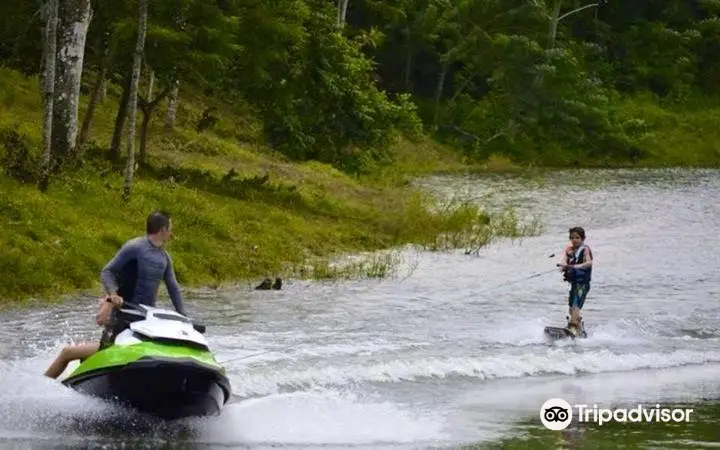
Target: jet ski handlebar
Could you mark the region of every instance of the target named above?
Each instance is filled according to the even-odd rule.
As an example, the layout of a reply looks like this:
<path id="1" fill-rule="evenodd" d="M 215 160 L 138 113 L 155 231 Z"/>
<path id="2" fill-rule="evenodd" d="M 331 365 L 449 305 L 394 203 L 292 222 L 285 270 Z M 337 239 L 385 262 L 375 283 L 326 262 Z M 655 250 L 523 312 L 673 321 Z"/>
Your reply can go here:
<path id="1" fill-rule="evenodd" d="M 133 322 L 138 320 L 142 320 L 145 316 L 146 310 L 139 305 L 131 303 L 123 303 L 121 307 L 117 310 L 119 315 L 128 322 Z M 203 324 L 195 321 L 183 314 L 177 313 L 187 319 L 192 325 L 195 330 L 204 335 L 207 327 Z"/>

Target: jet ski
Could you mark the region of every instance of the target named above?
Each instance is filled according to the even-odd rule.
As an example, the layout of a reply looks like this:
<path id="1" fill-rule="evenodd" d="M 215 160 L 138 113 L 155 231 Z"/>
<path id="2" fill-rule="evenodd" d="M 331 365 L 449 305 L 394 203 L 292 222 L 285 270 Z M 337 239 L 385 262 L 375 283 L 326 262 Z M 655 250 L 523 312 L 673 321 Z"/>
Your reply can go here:
<path id="1" fill-rule="evenodd" d="M 215 359 L 204 336 L 205 327 L 174 311 L 142 305 L 125 304 L 122 308 L 113 311 L 115 337 L 109 342 L 101 341 L 101 350 L 83 361 L 62 383 L 76 391 L 129 406 L 147 414 L 169 420 L 187 417 L 218 415 L 231 396 L 231 386 L 224 369 Z"/>

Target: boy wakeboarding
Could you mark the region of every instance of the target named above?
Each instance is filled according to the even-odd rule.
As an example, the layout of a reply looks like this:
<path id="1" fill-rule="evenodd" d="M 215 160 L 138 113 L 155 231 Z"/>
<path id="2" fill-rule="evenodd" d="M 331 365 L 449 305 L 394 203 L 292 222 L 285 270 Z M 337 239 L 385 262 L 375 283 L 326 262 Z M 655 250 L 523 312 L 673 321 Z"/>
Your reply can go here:
<path id="1" fill-rule="evenodd" d="M 586 234 L 583 228 L 579 227 L 574 227 L 569 229 L 570 244 L 565 248 L 563 260 L 558 265 L 561 269 L 565 281 L 571 284 L 568 299 L 569 311 L 568 331 L 574 336 L 583 334 L 582 318 L 580 312 L 584 305 L 585 300 L 590 288 L 593 261 L 591 249 L 585 243 Z"/>

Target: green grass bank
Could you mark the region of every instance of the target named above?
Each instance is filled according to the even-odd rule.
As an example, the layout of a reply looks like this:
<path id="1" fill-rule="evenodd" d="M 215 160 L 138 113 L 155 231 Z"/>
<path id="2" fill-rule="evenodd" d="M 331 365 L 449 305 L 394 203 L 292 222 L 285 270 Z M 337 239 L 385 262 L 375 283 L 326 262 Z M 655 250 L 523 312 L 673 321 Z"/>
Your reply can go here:
<path id="1" fill-rule="evenodd" d="M 429 172 L 465 170 L 465 164 L 456 154 L 428 141 L 414 142 L 399 140 L 392 150 L 394 161 L 361 178 L 350 177 L 327 165 L 315 163 L 292 164 L 254 141 L 255 125 L 239 110 L 217 103 L 221 118 L 211 132 L 197 133 L 194 125 L 208 104 L 206 100 L 183 92 L 175 130 L 169 132 L 162 129 L 163 108 L 157 108 L 148 143 L 149 167 L 137 171 L 132 198 L 126 203 L 122 199 L 123 174 L 105 158 L 115 118 L 118 97 L 111 92 L 96 111 L 85 165 L 56 177 L 45 195 L 34 184 L 22 183 L 10 175 L 8 156 L 28 149 L 31 161 L 40 152 L 42 109 L 37 79 L 27 79 L 16 72 L 0 69 L 0 152 L 4 169 L 0 174 L 0 297 L 7 305 L 34 299 L 51 300 L 83 290 L 99 294 L 99 271 L 124 241 L 143 232 L 145 216 L 158 207 L 172 212 L 174 219 L 174 238 L 169 247 L 179 280 L 185 286 L 214 286 L 246 280 L 253 283 L 270 276 L 332 278 L 356 276 L 381 277 L 389 274 L 397 260 L 390 255 L 371 257 L 338 269 L 328 263 L 342 253 L 385 249 L 412 242 L 434 249 L 481 246 L 495 235 L 518 235 L 523 232 L 512 214 L 491 218 L 468 203 L 436 211 L 429 196 L 411 190 L 405 178 Z M 79 112 L 82 120 L 88 99 L 85 95 Z"/>

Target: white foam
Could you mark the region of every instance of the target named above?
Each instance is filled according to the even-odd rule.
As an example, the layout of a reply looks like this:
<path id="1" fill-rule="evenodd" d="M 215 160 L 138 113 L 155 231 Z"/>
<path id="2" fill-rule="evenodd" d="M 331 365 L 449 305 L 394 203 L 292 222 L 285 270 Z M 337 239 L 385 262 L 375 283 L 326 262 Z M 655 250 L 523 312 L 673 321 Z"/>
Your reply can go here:
<path id="1" fill-rule="evenodd" d="M 62 385 L 58 381 L 45 377 L 43 373 L 49 363 L 46 356 L 42 355 L 32 358 L 0 363 L 0 383 L 3 387 L 0 397 L 0 429 L 18 431 L 61 427 L 73 421 L 77 417 L 100 417 L 112 411 L 112 407 L 103 401 L 83 395 Z"/>
<path id="2" fill-rule="evenodd" d="M 386 382 L 413 381 L 425 378 L 469 377 L 482 380 L 505 378 L 515 378 L 548 374 L 574 375 L 581 373 L 595 373 L 653 368 L 661 368 L 720 361 L 720 352 L 708 352 L 688 350 L 679 350 L 661 353 L 657 352 L 617 354 L 605 349 L 595 350 L 578 353 L 562 348 L 554 348 L 546 350 L 540 350 L 536 353 L 519 355 L 502 355 L 483 357 L 435 357 L 399 359 L 364 364 L 330 365 L 300 369 L 294 367 L 281 369 L 251 371 L 234 374 L 232 378 L 235 393 L 241 396 L 272 394 L 279 392 L 281 387 L 305 388 L 315 386 L 339 386 L 365 382 Z"/>
<path id="3" fill-rule="evenodd" d="M 286 445 L 301 444 L 347 444 L 404 443 L 444 439 L 442 418 L 411 413 L 388 401 L 376 402 L 359 399 L 356 395 L 332 390 L 317 389 L 310 392 L 300 392 L 272 395 L 267 397 L 247 400 L 228 406 L 220 419 L 204 421 L 200 429 L 199 442 L 239 442 L 282 443 Z"/>
<path id="4" fill-rule="evenodd" d="M 442 419 L 433 416 L 413 413 L 391 402 L 360 399 L 357 395 L 333 390 L 315 389 L 308 392 L 285 393 L 228 404 L 220 417 L 186 420 L 181 422 L 192 430 L 194 441 L 224 444 L 255 442 L 261 443 L 342 444 L 405 443 L 442 439 Z M 34 358 L 4 362 L 0 368 L 0 378 L 4 388 L 0 395 L 0 435 L 2 439 L 20 441 L 58 439 L 73 440 L 76 433 L 90 426 L 104 427 L 111 427 L 118 424 L 132 425 L 135 414 L 94 398 L 81 394 L 41 375 L 50 355 L 41 355 Z M 132 439 L 156 439 L 166 437 L 172 430 L 153 429 L 156 425 L 134 424 L 151 430 Z M 99 432 L 86 430 L 89 439 Z"/>

